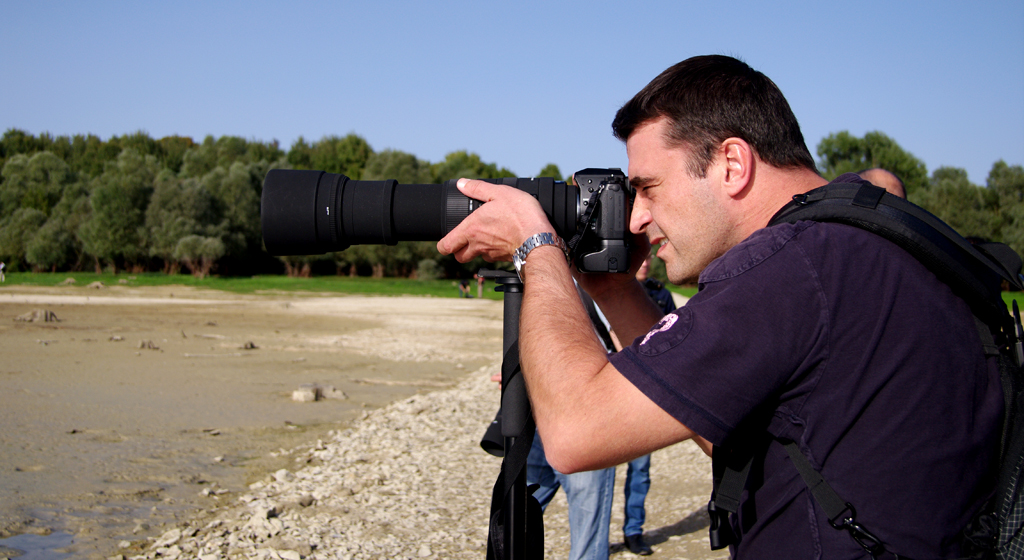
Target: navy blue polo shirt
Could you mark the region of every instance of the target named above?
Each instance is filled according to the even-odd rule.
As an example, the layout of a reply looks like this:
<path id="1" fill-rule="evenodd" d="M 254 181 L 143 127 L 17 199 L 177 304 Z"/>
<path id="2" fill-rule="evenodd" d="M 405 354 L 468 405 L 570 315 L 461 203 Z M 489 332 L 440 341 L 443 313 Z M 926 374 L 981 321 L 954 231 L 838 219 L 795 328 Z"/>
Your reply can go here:
<path id="1" fill-rule="evenodd" d="M 805 455 L 843 499 L 854 504 L 860 522 L 897 553 L 919 559 L 957 555 L 956 535 L 990 491 L 1003 406 L 997 365 L 984 357 L 979 336 L 967 305 L 905 250 L 882 238 L 854 227 L 836 224 L 801 222 L 761 229 L 709 265 L 700 277 L 700 293 L 610 360 L 636 387 L 676 419 L 718 446 L 731 437 L 767 432 L 798 442 Z M 757 489 L 752 500 L 748 492 L 734 521 L 742 540 L 732 551 L 738 558 L 863 558 L 864 553 L 845 532 L 832 528 L 780 444 L 774 440 L 762 449 L 763 471 L 758 465 L 747 484 Z"/>

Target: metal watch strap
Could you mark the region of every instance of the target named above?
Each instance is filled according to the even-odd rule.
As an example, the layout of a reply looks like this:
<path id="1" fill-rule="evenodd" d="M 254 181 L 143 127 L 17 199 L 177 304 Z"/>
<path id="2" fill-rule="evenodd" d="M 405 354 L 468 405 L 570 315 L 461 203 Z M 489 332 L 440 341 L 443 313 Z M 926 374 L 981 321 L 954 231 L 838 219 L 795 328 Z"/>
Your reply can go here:
<path id="1" fill-rule="evenodd" d="M 567 262 L 569 258 L 567 246 L 562 238 L 550 232 L 544 232 L 532 236 L 525 241 L 513 254 L 513 263 L 522 282 L 522 268 L 529 253 L 538 247 L 546 245 L 553 245 L 561 249 L 566 258 Z"/>

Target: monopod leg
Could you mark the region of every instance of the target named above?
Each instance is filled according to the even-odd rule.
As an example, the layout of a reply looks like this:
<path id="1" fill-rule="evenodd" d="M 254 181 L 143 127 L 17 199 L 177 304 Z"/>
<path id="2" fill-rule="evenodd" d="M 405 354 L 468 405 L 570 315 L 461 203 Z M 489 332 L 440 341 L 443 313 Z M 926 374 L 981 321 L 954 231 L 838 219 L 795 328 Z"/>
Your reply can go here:
<path id="1" fill-rule="evenodd" d="M 534 435 L 532 414 L 519 362 L 518 343 L 520 313 L 523 294 L 523 286 L 517 274 L 500 271 L 480 270 L 481 276 L 494 279 L 499 286 L 496 290 L 504 293 L 502 385 L 501 410 L 504 454 L 502 477 L 506 491 L 502 494 L 501 513 L 503 521 L 502 556 L 503 560 L 536 560 L 530 556 L 543 556 L 542 535 L 534 535 L 532 540 L 540 546 L 531 548 L 529 543 L 531 539 L 527 532 L 527 517 L 528 499 L 526 478 L 528 449 Z"/>
<path id="2" fill-rule="evenodd" d="M 502 432 L 507 457 L 531 417 L 531 411 L 522 374 L 512 375 L 519 365 L 517 360 L 512 364 L 502 363 L 503 388 L 501 405 L 502 413 Z M 516 472 L 505 471 L 504 475 L 506 480 L 513 479 L 512 488 L 506 498 L 504 509 L 505 522 L 504 545 L 507 560 L 526 560 L 526 545 L 527 541 L 526 528 L 527 493 L 526 470 L 525 466 Z M 512 345 L 518 346 L 518 332 L 522 295 L 522 283 L 504 284 L 504 322 L 503 345 L 504 355 L 508 355 Z M 516 467 L 509 462 L 505 462 L 504 467 L 509 470 Z M 518 357 L 518 350 L 512 354 Z"/>

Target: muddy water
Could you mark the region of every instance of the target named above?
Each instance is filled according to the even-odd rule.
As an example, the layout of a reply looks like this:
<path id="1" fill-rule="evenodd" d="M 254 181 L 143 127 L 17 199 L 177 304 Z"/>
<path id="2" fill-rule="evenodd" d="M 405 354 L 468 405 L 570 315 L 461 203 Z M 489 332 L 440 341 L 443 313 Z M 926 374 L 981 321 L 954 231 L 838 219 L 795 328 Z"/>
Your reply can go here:
<path id="1" fill-rule="evenodd" d="M 72 535 L 74 555 L 104 557 L 114 553 L 120 540 L 154 534 L 161 525 L 218 503 L 224 490 L 237 490 L 279 468 L 295 465 L 289 450 L 312 443 L 370 409 L 419 392 L 453 385 L 467 373 L 500 359 L 501 303 L 489 301 L 411 298 L 236 296 L 177 289 L 0 288 L 0 481 L 0 537 L 23 533 Z M 302 403 L 291 401 L 291 392 L 307 382 L 337 388 L 348 398 Z M 16 319 L 38 309 L 50 311 L 59 321 L 24 322 Z"/>

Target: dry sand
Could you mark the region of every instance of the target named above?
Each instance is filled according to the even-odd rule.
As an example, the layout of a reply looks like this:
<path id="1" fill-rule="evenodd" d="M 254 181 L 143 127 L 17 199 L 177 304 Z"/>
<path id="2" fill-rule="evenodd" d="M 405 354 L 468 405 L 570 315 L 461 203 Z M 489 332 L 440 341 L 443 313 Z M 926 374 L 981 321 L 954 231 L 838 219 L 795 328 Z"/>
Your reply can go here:
<path id="1" fill-rule="evenodd" d="M 294 467 L 294 450 L 374 419 L 364 413 L 423 393 L 456 389 L 451 398 L 474 398 L 462 386 L 500 361 L 502 304 L 485 300 L 277 295 L 244 296 L 179 288 L 68 287 L 52 288 L 0 287 L 0 472 L 0 538 L 25 533 L 45 536 L 44 542 L 76 557 L 105 557 L 142 552 L 172 527 L 187 527 L 235 503 L 279 468 Z M 678 446 L 655 454 L 646 528 L 660 558 L 721 557 L 707 551 L 703 506 L 708 492 L 710 464 L 692 449 Z M 566 555 L 567 538 L 564 497 L 546 513 L 549 559 Z M 497 475 L 497 461 L 475 448 L 493 406 L 485 405 L 482 418 L 462 419 L 479 431 L 465 430 L 464 439 L 485 478 Z M 302 403 L 292 401 L 291 392 L 309 382 L 334 387 L 348 398 Z M 59 321 L 16 321 L 37 310 L 50 311 Z M 621 494 L 618 490 L 612 544 L 621 539 Z M 487 520 L 471 518 L 460 523 L 480 529 Z M 489 486 L 460 491 L 490 496 Z M 5 547 L 25 540 L 0 540 L 0 557 Z M 612 553 L 632 556 L 617 544 Z"/>

